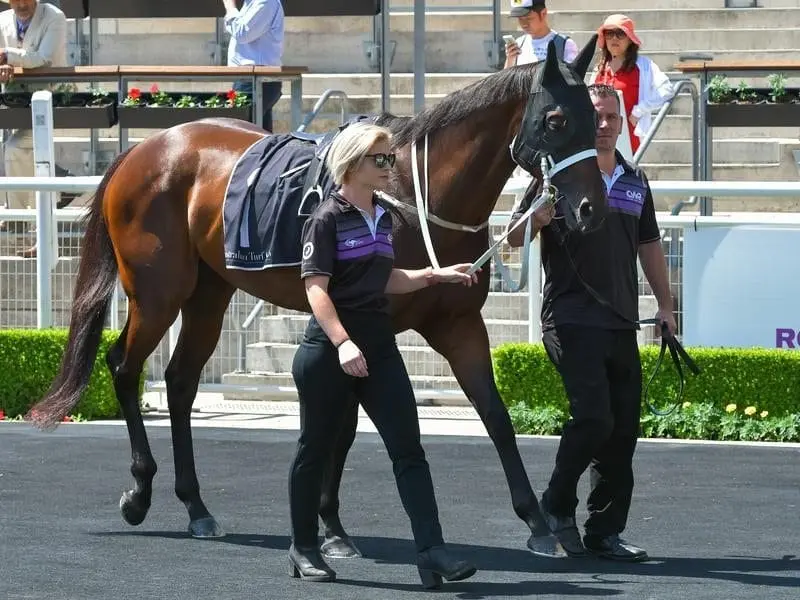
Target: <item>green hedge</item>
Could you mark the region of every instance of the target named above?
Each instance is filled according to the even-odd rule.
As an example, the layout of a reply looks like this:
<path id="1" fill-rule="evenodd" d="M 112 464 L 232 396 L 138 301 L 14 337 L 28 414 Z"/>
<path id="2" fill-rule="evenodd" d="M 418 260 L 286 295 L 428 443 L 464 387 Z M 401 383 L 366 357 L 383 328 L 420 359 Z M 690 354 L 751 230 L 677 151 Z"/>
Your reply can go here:
<path id="1" fill-rule="evenodd" d="M 800 413 L 800 352 L 776 349 L 724 349 L 695 347 L 686 349 L 701 370 L 700 376 L 694 376 L 684 367 L 686 383 L 682 400 L 695 404 L 709 404 L 721 410 L 732 403 L 741 408 L 752 406 L 760 412 L 766 410 L 772 416 L 777 417 Z M 546 354 L 541 344 L 516 343 L 501 345 L 493 350 L 493 360 L 497 386 L 506 406 L 510 407 L 521 403 L 531 408 L 553 407 L 565 413 L 568 405 L 561 379 Z M 679 381 L 677 372 L 667 351 L 659 373 L 650 386 L 649 395 L 651 403 L 662 409 L 670 407 L 677 396 Z M 661 346 L 649 345 L 641 347 L 643 376 L 645 385 L 653 371 Z"/>
<path id="2" fill-rule="evenodd" d="M 67 341 L 67 329 L 48 329 L 44 330 L 0 330 L 0 408 L 8 418 L 24 415 L 30 407 L 42 398 L 49 388 L 58 371 Z M 88 419 L 119 418 L 121 411 L 114 390 L 110 372 L 105 363 L 105 353 L 118 336 L 118 331 L 104 330 L 89 385 L 74 412 L 76 416 Z M 140 394 L 143 390 L 143 378 Z"/>

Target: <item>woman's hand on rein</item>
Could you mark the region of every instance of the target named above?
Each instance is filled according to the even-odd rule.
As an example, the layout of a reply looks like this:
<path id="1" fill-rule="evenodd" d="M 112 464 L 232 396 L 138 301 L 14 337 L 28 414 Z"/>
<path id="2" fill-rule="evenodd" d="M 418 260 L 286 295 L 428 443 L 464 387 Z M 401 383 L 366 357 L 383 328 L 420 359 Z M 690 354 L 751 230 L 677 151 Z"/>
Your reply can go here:
<path id="1" fill-rule="evenodd" d="M 442 268 L 433 270 L 433 278 L 436 283 L 460 283 L 469 287 L 478 281 L 478 274 L 481 270 L 479 267 L 473 275 L 466 272 L 473 266 L 469 263 L 462 263 Z"/>
<path id="2" fill-rule="evenodd" d="M 359 348 L 349 339 L 338 346 L 338 352 L 340 364 L 343 370 L 349 375 L 357 377 L 364 377 L 368 376 L 367 364 L 365 359 Z"/>
<path id="3" fill-rule="evenodd" d="M 533 217 L 540 229 L 548 225 L 555 215 L 555 206 L 552 202 L 548 202 L 533 212 Z"/>

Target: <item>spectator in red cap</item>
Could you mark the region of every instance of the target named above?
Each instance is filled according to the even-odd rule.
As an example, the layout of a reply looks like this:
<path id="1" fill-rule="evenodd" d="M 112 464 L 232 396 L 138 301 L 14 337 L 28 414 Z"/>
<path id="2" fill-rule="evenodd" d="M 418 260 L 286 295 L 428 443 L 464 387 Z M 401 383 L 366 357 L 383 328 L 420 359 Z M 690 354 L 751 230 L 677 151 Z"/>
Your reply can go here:
<path id="1" fill-rule="evenodd" d="M 625 111 L 627 118 L 632 152 L 635 154 L 640 145 L 641 138 L 645 137 L 652 124 L 652 114 L 660 109 L 674 94 L 674 89 L 669 79 L 652 60 L 639 54 L 642 42 L 636 34 L 633 20 L 623 14 L 612 14 L 605 21 L 598 29 L 598 44 L 602 51 L 602 56 L 592 75 L 590 83 L 608 85 L 622 93 Z"/>

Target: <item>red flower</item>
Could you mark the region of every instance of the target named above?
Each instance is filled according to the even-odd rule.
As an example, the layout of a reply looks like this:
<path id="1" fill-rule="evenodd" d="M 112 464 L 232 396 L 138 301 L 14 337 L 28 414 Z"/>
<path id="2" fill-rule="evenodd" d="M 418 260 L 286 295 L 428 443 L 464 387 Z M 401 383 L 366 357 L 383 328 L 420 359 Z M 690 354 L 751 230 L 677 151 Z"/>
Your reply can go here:
<path id="1" fill-rule="evenodd" d="M 235 100 L 237 96 L 237 92 L 232 89 L 227 92 L 227 99 L 231 102 Z"/>
<path id="2" fill-rule="evenodd" d="M 160 91 L 157 84 L 155 83 L 151 85 L 150 91 L 152 94 L 156 94 Z"/>
<path id="3" fill-rule="evenodd" d="M 0 421 L 4 420 L 5 418 L 4 411 L 2 410 L 0 410 Z"/>
<path id="4" fill-rule="evenodd" d="M 133 99 L 137 99 L 141 97 L 141 93 L 140 89 L 136 88 L 131 88 L 129 91 L 128 96 Z"/>

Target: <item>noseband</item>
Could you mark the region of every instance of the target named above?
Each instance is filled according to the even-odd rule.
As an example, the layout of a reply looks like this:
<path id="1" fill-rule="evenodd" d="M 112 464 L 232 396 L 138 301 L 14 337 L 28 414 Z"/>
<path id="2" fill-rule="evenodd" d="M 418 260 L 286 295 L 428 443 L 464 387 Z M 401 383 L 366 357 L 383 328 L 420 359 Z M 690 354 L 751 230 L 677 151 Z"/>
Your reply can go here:
<path id="1" fill-rule="evenodd" d="M 558 188 L 551 181 L 552 177 L 561 171 L 585 159 L 598 156 L 596 149 L 592 148 L 575 153 L 557 162 L 548 154 L 541 153 L 542 190 L 525 213 L 478 259 L 471 266 L 469 272 L 473 273 L 494 255 L 496 267 L 502 278 L 506 281 L 510 292 L 515 293 L 525 288 L 527 283 L 531 238 L 530 232 L 531 226 L 530 216 L 541 207 L 548 203 L 557 204 L 561 197 Z M 522 262 L 519 282 L 515 283 L 509 269 L 502 261 L 497 249 L 516 228 L 524 222 L 526 225 L 521 252 Z"/>

